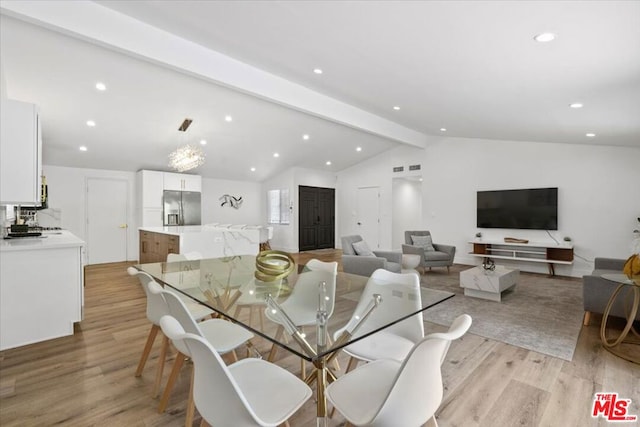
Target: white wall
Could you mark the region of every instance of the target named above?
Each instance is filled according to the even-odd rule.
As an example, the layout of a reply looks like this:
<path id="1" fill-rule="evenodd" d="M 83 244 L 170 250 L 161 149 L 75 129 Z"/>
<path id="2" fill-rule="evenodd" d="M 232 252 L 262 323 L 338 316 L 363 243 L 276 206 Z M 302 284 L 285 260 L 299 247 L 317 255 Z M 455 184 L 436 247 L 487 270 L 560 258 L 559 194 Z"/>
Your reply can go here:
<path id="1" fill-rule="evenodd" d="M 359 234 L 357 222 L 357 202 L 358 188 L 369 187 L 380 187 L 380 199 L 379 203 L 380 213 L 379 245 L 381 250 L 388 250 L 393 248 L 392 238 L 393 194 L 392 177 L 419 176 L 419 173 L 407 173 L 408 165 L 419 164 L 424 157 L 424 149 L 401 146 L 364 161 L 352 167 L 338 173 L 336 194 L 337 204 L 336 221 L 338 225 L 336 243 L 340 248 L 340 237 L 353 234 Z M 404 166 L 406 172 L 398 173 L 393 173 L 393 166 Z"/>
<path id="2" fill-rule="evenodd" d="M 392 206 L 392 249 L 397 250 L 401 250 L 401 245 L 405 243 L 404 236 L 405 230 L 418 230 L 422 222 L 422 188 L 421 181 L 416 179 L 398 178 L 394 177 L 392 181 L 392 197 L 393 201 Z"/>
<path id="3" fill-rule="evenodd" d="M 262 186 L 260 183 L 206 178 L 202 178 L 202 223 L 222 223 L 257 225 L 266 225 L 266 211 L 263 206 Z M 228 204 L 221 206 L 222 201 L 218 199 L 226 194 L 236 197 L 242 197 L 243 202 L 239 209 L 235 209 Z"/>
<path id="4" fill-rule="evenodd" d="M 269 190 L 280 189 L 289 189 L 291 205 L 291 220 L 289 225 L 274 225 L 274 235 L 270 242 L 272 248 L 289 252 L 298 252 L 299 248 L 298 236 L 299 232 L 298 227 L 298 189 L 299 185 L 328 188 L 336 188 L 336 174 L 332 172 L 328 172 L 295 167 L 285 171 L 278 175 L 264 182 L 262 188 L 264 204 L 264 216 L 266 219 L 266 195 Z M 336 224 L 336 236 L 338 227 Z"/>
<path id="5" fill-rule="evenodd" d="M 525 238 L 531 241 L 554 242 L 545 231 L 527 230 L 478 230 L 475 223 L 476 191 L 522 188 L 559 187 L 559 230 L 550 232 L 557 240 L 569 235 L 574 241 L 576 258 L 572 266 L 558 266 L 555 274 L 579 277 L 591 271 L 593 258 L 597 256 L 627 258 L 640 210 L 640 148 L 517 142 L 454 138 L 444 138 L 427 148 L 422 152 L 423 202 L 422 228 L 431 230 L 436 242 L 454 244 L 457 248 L 456 263 L 477 264 L 479 259 L 468 255 L 472 246 L 466 242 L 472 239 L 477 231 L 482 231 L 483 237 L 501 239 L 506 236 Z M 378 184 L 381 188 L 381 208 L 385 210 L 385 201 L 391 201 L 391 157 L 398 153 L 386 153 L 340 173 L 338 177 L 341 207 L 338 214 L 342 225 L 339 235 L 352 234 L 351 214 L 355 209 L 353 200 L 358 186 Z M 546 266 L 533 263 L 511 263 L 522 271 L 546 272 Z M 393 230 L 388 208 L 381 218 L 381 230 Z M 392 247 L 391 236 L 381 234 L 381 247 Z"/>
<path id="6" fill-rule="evenodd" d="M 86 242 L 85 228 L 86 208 L 86 178 L 107 178 L 122 179 L 127 181 L 129 198 L 129 204 L 127 220 L 129 226 L 127 230 L 127 260 L 138 260 L 138 238 L 135 208 L 136 173 L 132 172 L 63 167 L 47 165 L 43 165 L 43 174 L 47 179 L 49 201 L 48 206 L 53 209 L 61 209 L 61 227 L 68 230 Z"/>

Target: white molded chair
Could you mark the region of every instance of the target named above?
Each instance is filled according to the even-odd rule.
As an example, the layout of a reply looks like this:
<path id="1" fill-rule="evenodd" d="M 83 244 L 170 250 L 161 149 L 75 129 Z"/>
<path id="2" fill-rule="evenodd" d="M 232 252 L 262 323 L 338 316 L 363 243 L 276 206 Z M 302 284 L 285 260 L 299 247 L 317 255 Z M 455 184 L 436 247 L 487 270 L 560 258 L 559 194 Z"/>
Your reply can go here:
<path id="1" fill-rule="evenodd" d="M 283 423 L 287 425 L 287 419 L 301 407 L 312 395 L 311 389 L 303 382 L 287 371 L 275 365 L 260 359 L 248 358 L 226 366 L 214 347 L 200 336 L 186 332 L 175 318 L 165 315 L 160 322 L 164 332 L 176 346 L 182 347 L 193 359 L 195 372 L 193 390 L 195 404 L 204 420 L 212 426 L 277 426 Z"/>
<path id="2" fill-rule="evenodd" d="M 160 330 L 159 321 L 162 316 L 168 314 L 168 308 L 164 300 L 160 295 L 152 293 L 149 288 L 151 283 L 157 284 L 149 274 L 138 270 L 133 267 L 129 267 L 127 271 L 130 276 L 137 276 L 146 295 L 147 300 L 146 311 L 147 318 L 152 324 L 144 349 L 135 373 L 135 377 L 140 377 L 147 361 L 157 335 Z M 156 373 L 156 377 L 152 393 L 153 398 L 158 397 L 168 346 L 168 339 L 164 335 Z M 190 316 L 197 320 L 210 316 L 213 311 L 199 304 L 194 303 L 187 305 Z"/>
<path id="3" fill-rule="evenodd" d="M 360 426 L 397 427 L 417 427 L 427 423 L 428 426 L 438 426 L 434 415 L 441 402 L 443 394 L 443 387 L 441 373 L 441 362 L 444 358 L 452 340 L 457 339 L 464 335 L 471 325 L 471 317 L 465 314 L 456 319 L 447 333 L 430 334 L 415 344 L 403 362 L 390 359 L 383 359 L 371 362 L 339 378 L 326 388 L 326 398 L 352 425 Z"/>
<path id="4" fill-rule="evenodd" d="M 291 294 L 280 306 L 296 327 L 315 326 L 318 307 L 318 299 L 319 283 L 326 282 L 326 292 L 328 304 L 326 305 L 327 319 L 333 314 L 335 302 L 336 281 L 338 262 L 324 262 L 313 258 L 307 262 L 306 267 L 309 271 L 303 272 L 298 276 L 298 280 Z M 272 321 L 279 324 L 276 334 L 277 338 L 283 334 L 284 328 L 278 315 L 267 308 L 264 314 Z M 278 347 L 274 344 L 268 357 L 268 361 L 273 361 Z M 304 360 L 301 360 L 301 375 L 305 377 Z"/>
<path id="5" fill-rule="evenodd" d="M 244 328 L 228 321 L 218 318 L 196 323 L 190 315 L 185 304 L 179 296 L 173 292 L 162 288 L 155 282 L 149 286 L 151 292 L 162 295 L 169 309 L 169 314 L 179 322 L 183 329 L 206 340 L 220 354 L 232 353 L 233 359 L 237 362 L 237 357 L 234 350 L 241 345 L 253 338 L 253 334 Z M 171 373 L 164 390 L 159 406 L 159 412 L 164 412 L 168 403 L 173 387 L 186 357 L 192 357 L 185 346 L 175 345 L 179 352 L 177 356 Z M 187 425 L 191 425 L 193 417 L 193 401 L 191 391 L 187 408 Z"/>
<path id="6" fill-rule="evenodd" d="M 334 333 L 334 341 L 346 330 L 351 330 L 362 312 L 371 301 L 372 295 L 379 293 L 382 297 L 382 301 L 355 333 L 354 337 L 362 336 L 399 318 L 398 313 L 420 312 L 409 318 L 348 346 L 342 350 L 351 357 L 347 368 L 347 372 L 357 365 L 358 360 L 369 362 L 380 359 L 392 359 L 400 362 L 404 360 L 415 344 L 424 337 L 424 331 L 419 276 L 412 273 L 401 274 L 378 268 L 372 275 L 368 282 L 351 319 L 345 326 Z"/>

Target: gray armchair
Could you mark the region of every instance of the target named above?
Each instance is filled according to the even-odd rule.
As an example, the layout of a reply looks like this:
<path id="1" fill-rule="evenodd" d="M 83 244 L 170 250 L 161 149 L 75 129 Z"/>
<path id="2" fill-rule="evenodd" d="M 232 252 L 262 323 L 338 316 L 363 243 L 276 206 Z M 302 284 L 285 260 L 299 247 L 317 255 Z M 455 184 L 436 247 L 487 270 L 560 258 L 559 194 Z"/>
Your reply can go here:
<path id="1" fill-rule="evenodd" d="M 447 267 L 448 274 L 450 271 L 450 266 L 453 264 L 456 248 L 455 246 L 433 243 L 434 251 L 426 251 L 423 247 L 414 245 L 413 241 L 411 236 L 431 236 L 430 231 L 405 231 L 405 244 L 402 245 L 402 250 L 403 254 L 419 255 L 421 257 L 419 266 L 423 268 L 429 267 L 430 270 L 433 267 Z"/>
<path id="2" fill-rule="evenodd" d="M 397 273 L 401 273 L 402 253 L 389 251 L 372 250 L 372 255 L 366 256 L 357 254 L 353 246 L 354 243 L 364 242 L 361 236 L 357 235 L 345 236 L 341 238 L 343 255 L 342 254 L 343 272 L 370 277 L 375 270 L 382 268 Z"/>
<path id="3" fill-rule="evenodd" d="M 591 275 L 587 275 L 583 276 L 583 305 L 585 313 L 583 322 L 586 327 L 589 324 L 591 313 L 603 314 L 611 296 L 619 284 L 601 277 L 602 274 L 622 274 L 625 259 L 603 258 L 596 257 L 594 261 L 594 269 Z M 611 309 L 610 316 L 626 318 L 623 293 L 618 296 Z M 640 320 L 640 310 L 636 316 L 636 320 Z"/>

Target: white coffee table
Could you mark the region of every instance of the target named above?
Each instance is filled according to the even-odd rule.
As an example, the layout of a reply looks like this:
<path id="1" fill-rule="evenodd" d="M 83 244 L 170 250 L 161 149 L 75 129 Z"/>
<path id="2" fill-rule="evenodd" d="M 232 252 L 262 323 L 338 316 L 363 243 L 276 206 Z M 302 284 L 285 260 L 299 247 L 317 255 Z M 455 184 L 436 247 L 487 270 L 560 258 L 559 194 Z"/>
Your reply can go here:
<path id="1" fill-rule="evenodd" d="M 460 274 L 460 286 L 465 288 L 464 293 L 467 296 L 486 299 L 499 302 L 501 301 L 502 292 L 515 287 L 519 277 L 519 269 L 508 269 L 502 266 L 496 266 L 494 271 L 485 271 L 481 266 L 462 271 Z"/>

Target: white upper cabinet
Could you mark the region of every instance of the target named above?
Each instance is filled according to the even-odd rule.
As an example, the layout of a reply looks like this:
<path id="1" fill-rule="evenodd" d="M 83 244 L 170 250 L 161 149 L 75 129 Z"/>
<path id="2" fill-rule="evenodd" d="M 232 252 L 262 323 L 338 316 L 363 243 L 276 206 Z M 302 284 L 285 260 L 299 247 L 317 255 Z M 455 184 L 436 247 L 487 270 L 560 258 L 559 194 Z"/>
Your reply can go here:
<path id="1" fill-rule="evenodd" d="M 42 144 L 38 112 L 35 105 L 14 100 L 2 99 L 0 113 L 0 204 L 40 204 L 41 198 L 42 150 Z"/>
<path id="2" fill-rule="evenodd" d="M 193 175 L 173 173 L 168 173 L 164 172 L 164 190 L 184 191 L 188 191 L 201 192 L 202 185 L 201 184 L 201 177 L 197 175 Z"/>
<path id="3" fill-rule="evenodd" d="M 143 170 L 138 172 L 138 179 L 141 184 L 142 202 L 142 208 L 162 208 L 162 202 L 164 186 L 164 172 Z"/>

